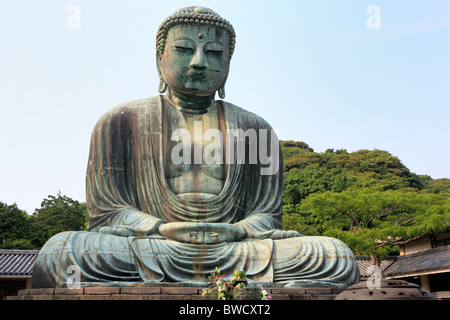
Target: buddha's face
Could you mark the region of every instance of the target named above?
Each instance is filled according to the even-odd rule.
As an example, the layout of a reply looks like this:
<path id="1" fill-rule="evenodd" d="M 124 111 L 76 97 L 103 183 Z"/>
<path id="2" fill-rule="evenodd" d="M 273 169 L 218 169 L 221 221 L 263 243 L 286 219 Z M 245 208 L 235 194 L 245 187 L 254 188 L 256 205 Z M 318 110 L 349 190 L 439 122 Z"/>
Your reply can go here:
<path id="1" fill-rule="evenodd" d="M 186 94 L 205 95 L 209 95 L 213 94 L 224 85 L 228 74 L 229 66 L 229 36 L 225 30 L 211 26 L 197 25 L 186 25 L 176 25 L 170 29 L 167 36 L 164 54 L 160 57 L 159 66 L 162 77 L 168 86 L 172 89 Z"/>

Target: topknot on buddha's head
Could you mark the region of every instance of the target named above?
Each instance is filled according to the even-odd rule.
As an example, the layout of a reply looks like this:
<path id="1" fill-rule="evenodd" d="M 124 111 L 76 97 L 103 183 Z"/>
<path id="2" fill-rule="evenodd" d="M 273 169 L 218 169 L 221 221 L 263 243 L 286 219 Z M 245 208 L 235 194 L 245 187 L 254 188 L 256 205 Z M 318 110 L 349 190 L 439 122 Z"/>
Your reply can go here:
<path id="1" fill-rule="evenodd" d="M 167 35 L 171 27 L 181 24 L 201 25 L 212 26 L 222 28 L 228 33 L 230 41 L 229 48 L 229 58 L 230 60 L 235 49 L 236 35 L 233 26 L 228 21 L 224 19 L 212 10 L 208 8 L 195 6 L 191 6 L 180 9 L 166 19 L 164 21 L 160 26 L 157 33 L 156 48 L 162 55 L 164 53 Z"/>

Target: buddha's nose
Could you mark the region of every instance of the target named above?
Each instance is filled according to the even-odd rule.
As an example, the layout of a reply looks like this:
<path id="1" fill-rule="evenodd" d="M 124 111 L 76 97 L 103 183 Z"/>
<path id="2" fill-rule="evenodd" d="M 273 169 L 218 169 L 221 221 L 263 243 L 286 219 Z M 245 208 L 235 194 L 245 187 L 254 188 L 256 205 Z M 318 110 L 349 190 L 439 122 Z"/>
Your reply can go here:
<path id="1" fill-rule="evenodd" d="M 190 66 L 195 69 L 198 70 L 202 70 L 207 68 L 207 66 L 205 54 L 201 48 L 198 48 L 195 53 L 192 59 Z"/>

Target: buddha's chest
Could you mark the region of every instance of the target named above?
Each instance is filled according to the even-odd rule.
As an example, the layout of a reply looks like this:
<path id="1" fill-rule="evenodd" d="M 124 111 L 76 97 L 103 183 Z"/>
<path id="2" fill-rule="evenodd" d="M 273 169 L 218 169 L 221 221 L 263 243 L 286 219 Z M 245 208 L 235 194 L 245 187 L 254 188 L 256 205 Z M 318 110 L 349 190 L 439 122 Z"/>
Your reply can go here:
<path id="1" fill-rule="evenodd" d="M 190 193 L 204 193 L 218 195 L 222 189 L 225 178 L 224 155 L 223 151 L 222 134 L 217 108 L 205 114 L 196 115 L 188 114 L 184 114 L 175 110 L 169 109 L 163 115 L 163 148 L 164 170 L 165 177 L 173 191 L 177 194 Z"/>

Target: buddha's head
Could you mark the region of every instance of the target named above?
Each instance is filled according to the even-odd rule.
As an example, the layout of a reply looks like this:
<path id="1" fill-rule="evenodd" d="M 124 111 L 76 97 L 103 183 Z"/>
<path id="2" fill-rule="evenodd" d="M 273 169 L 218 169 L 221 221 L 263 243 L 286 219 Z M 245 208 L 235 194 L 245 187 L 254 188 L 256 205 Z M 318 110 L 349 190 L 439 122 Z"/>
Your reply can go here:
<path id="1" fill-rule="evenodd" d="M 159 92 L 163 93 L 167 86 L 172 90 L 184 94 L 203 96 L 212 96 L 219 90 L 219 96 L 224 99 L 224 87 L 229 71 L 230 62 L 235 46 L 235 33 L 232 25 L 210 9 L 202 7 L 188 7 L 179 10 L 169 17 L 161 24 L 157 36 L 157 63 L 160 80 Z"/>

